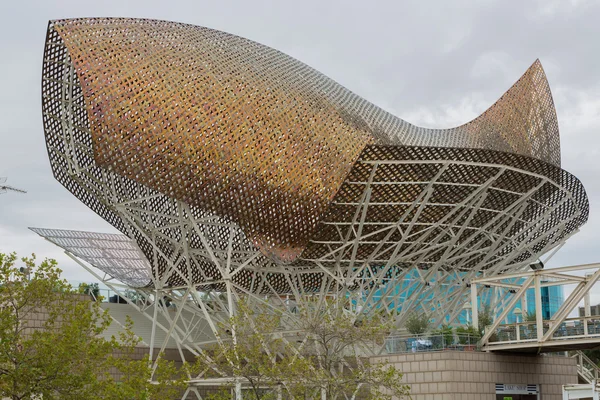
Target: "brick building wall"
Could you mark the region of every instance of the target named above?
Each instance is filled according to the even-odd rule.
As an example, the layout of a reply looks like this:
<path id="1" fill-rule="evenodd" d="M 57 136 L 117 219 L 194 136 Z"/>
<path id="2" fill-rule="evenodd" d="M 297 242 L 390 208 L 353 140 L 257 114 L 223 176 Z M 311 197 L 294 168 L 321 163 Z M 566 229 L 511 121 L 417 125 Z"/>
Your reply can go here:
<path id="1" fill-rule="evenodd" d="M 503 355 L 492 353 L 449 351 L 442 352 L 426 352 L 372 357 L 371 362 L 391 362 L 404 374 L 403 382 L 411 386 L 412 400 L 495 400 L 495 384 L 539 384 L 542 400 L 562 400 L 562 385 L 578 383 L 576 360 L 571 358 L 550 356 Z M 40 309 L 37 313 L 33 314 L 29 324 L 31 328 L 39 327 L 48 316 Z M 167 348 L 164 353 L 164 357 L 179 364 L 181 359 L 177 349 Z M 149 347 L 141 346 L 135 350 L 134 358 L 140 359 L 148 357 Z M 134 331 L 145 332 L 147 323 L 143 318 L 134 325 Z M 113 306 L 110 313 L 119 317 L 119 311 Z M 200 388 L 199 390 L 204 394 L 214 388 Z M 128 314 L 135 314 L 132 309 L 122 308 Z M 89 301 L 89 296 L 80 296 L 80 300 Z M 188 353 L 186 357 L 190 362 L 194 358 Z M 155 349 L 154 355 L 158 353 L 159 349 Z"/>
<path id="2" fill-rule="evenodd" d="M 45 323 L 49 317 L 48 311 L 43 307 L 35 309 L 28 313 L 24 319 L 23 317 L 22 323 L 27 327 L 23 330 L 25 335 L 29 334 L 35 330 L 43 327 Z M 73 294 L 73 298 L 77 301 L 91 301 L 89 295 L 81 294 Z"/>
<path id="3" fill-rule="evenodd" d="M 567 357 L 549 356 L 503 355 L 493 353 L 446 351 L 444 352 L 431 352 L 373 357 L 371 362 L 390 362 L 404 374 L 403 382 L 411 386 L 412 400 L 495 400 L 495 387 L 496 383 L 511 384 L 540 384 L 541 400 L 562 400 L 562 385 L 578 383 L 576 360 Z"/>

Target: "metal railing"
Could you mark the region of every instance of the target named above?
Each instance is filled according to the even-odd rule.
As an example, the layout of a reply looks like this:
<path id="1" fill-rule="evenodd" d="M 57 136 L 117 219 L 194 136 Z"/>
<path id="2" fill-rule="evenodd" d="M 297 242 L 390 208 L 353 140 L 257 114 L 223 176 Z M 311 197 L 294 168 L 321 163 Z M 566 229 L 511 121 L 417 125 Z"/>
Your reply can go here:
<path id="1" fill-rule="evenodd" d="M 590 309 L 590 291 L 600 279 L 600 263 L 595 263 L 542 270 L 538 268 L 530 271 L 479 278 L 471 280 L 471 305 L 473 326 L 479 328 L 478 308 L 480 291 L 484 288 L 492 286 L 506 295 L 498 304 L 492 313 L 496 318 L 486 330 L 481 340 L 482 347 L 487 350 L 514 350 L 529 351 L 533 348 L 546 351 L 550 351 L 557 346 L 568 348 L 569 343 L 573 345 L 597 345 L 600 341 L 600 317 L 591 317 L 567 318 L 582 300 L 588 316 Z M 542 289 L 566 285 L 577 285 L 574 289 L 551 317 L 553 319 L 543 320 L 544 313 Z M 519 302 L 527 312 L 528 308 L 524 304 L 529 290 L 533 290 L 535 307 L 535 320 L 512 324 L 502 324 L 511 312 L 517 312 Z"/>
<path id="2" fill-rule="evenodd" d="M 592 360 L 585 355 L 582 351 L 578 350 L 579 351 L 570 352 L 570 357 L 577 359 L 577 371 L 579 376 L 587 383 L 592 383 L 598 381 L 600 369 Z"/>
<path id="3" fill-rule="evenodd" d="M 478 346 L 479 336 L 466 334 L 423 334 L 425 335 L 395 336 L 386 337 L 385 346 L 386 352 L 389 354 L 439 351 L 447 350 L 468 351 L 473 351 L 478 350 Z"/>
<path id="4" fill-rule="evenodd" d="M 122 297 L 123 293 L 120 294 L 110 289 L 101 288 L 87 293 L 95 301 L 99 301 L 103 303 L 127 303 L 127 301 Z M 145 299 L 138 294 L 132 290 L 131 292 L 131 296 L 128 296 L 128 299 L 137 305 L 142 305 L 145 303 Z M 78 286 L 72 285 L 73 289 L 78 289 Z"/>
<path id="5" fill-rule="evenodd" d="M 592 338 L 597 337 L 600 341 L 600 316 L 591 316 L 589 317 L 583 317 L 567 318 L 562 321 L 549 338 L 553 340 L 562 340 Z M 489 344 L 504 344 L 534 342 L 538 341 L 538 331 L 536 322 L 526 321 L 526 322 L 507 324 L 502 324 L 497 327 L 489 338 Z M 542 332 L 546 334 L 551 327 L 554 327 L 554 321 L 550 320 L 544 320 Z"/>

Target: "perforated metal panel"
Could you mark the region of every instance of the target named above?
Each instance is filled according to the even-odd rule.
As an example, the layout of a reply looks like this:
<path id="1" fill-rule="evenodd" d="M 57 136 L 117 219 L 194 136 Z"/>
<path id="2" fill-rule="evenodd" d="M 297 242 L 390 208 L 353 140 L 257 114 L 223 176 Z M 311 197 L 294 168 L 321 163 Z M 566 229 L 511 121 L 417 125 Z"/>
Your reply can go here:
<path id="1" fill-rule="evenodd" d="M 318 262 L 326 266 L 392 265 L 427 268 L 436 267 L 460 270 L 482 270 L 503 264 L 507 270 L 546 252 L 586 222 L 588 215 L 588 202 L 583 186 L 575 177 L 559 168 L 532 158 L 486 150 L 372 145 L 365 149 L 330 206 L 301 258 Z"/>
<path id="2" fill-rule="evenodd" d="M 163 21 L 128 19 L 73 19 L 49 23 L 43 70 L 43 106 L 45 134 L 53 170 L 57 179 L 86 204 L 135 241 L 161 275 L 175 264 L 178 274 L 169 277 L 168 284 L 177 285 L 185 281 L 206 282 L 222 280 L 222 264 L 244 266 L 234 277 L 240 286 L 257 290 L 267 282 L 279 291 L 290 291 L 290 282 L 278 274 L 285 262 L 307 289 L 320 286 L 325 267 L 345 275 L 365 276 L 364 266 L 482 269 L 516 266 L 553 247 L 587 221 L 588 206 L 585 192 L 577 179 L 560 169 L 558 126 L 550 92 L 542 67 L 537 60 L 501 99 L 477 119 L 455 129 L 433 130 L 416 127 L 378 108 L 313 69 L 284 54 L 255 42 L 211 29 Z"/>
<path id="3" fill-rule="evenodd" d="M 124 235 L 63 230 L 36 228 L 29 228 L 34 232 L 74 255 L 90 263 L 113 277 L 117 277 L 122 282 L 133 287 L 145 286 L 150 282 L 152 274 L 152 267 L 133 241 Z"/>

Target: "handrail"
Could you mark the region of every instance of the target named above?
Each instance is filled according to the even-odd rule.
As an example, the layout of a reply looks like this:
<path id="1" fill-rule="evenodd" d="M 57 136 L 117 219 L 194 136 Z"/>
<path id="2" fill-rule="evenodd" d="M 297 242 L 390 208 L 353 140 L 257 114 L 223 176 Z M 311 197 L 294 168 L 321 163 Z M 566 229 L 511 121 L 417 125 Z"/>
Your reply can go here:
<path id="1" fill-rule="evenodd" d="M 592 321 L 600 323 L 600 315 L 594 315 L 590 316 L 586 316 L 576 317 L 565 318 L 561 323 L 569 322 L 584 321 Z M 503 324 L 498 324 L 498 328 L 502 327 L 515 326 L 524 326 L 535 325 L 537 321 L 523 321 L 523 322 Z M 544 325 L 548 325 L 556 321 L 549 318 L 549 320 L 544 320 Z"/>
<path id="2" fill-rule="evenodd" d="M 386 338 L 384 347 L 388 354 L 423 352 L 450 350 L 469 351 L 474 351 L 479 349 L 479 341 L 480 337 L 477 335 L 456 333 L 450 334 L 434 333 L 436 334 L 406 335 L 391 335 Z"/>
<path id="3" fill-rule="evenodd" d="M 586 382 L 591 384 L 595 381 L 597 381 L 600 374 L 600 368 L 588 357 L 582 351 L 579 350 L 572 352 L 571 358 L 577 358 L 577 369 L 578 373 Z"/>
<path id="4" fill-rule="evenodd" d="M 589 316 L 585 317 L 573 317 L 565 319 L 561 321 L 551 320 L 543 320 L 542 329 L 543 334 L 553 329 L 552 335 L 547 339 L 564 341 L 569 339 L 596 338 L 600 338 L 600 316 Z M 486 346 L 521 343 L 536 341 L 539 342 L 537 325 L 536 321 L 527 321 L 523 322 L 508 324 L 499 324 L 491 334 Z"/>

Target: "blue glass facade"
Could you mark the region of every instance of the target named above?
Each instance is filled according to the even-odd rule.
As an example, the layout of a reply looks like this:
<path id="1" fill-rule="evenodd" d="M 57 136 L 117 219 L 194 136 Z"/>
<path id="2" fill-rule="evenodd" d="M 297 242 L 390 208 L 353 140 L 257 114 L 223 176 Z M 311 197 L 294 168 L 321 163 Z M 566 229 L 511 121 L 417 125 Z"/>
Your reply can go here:
<path id="1" fill-rule="evenodd" d="M 552 286 L 550 287 L 541 287 L 541 294 L 542 316 L 544 320 L 549 320 L 558 310 L 564 301 L 563 286 Z M 535 292 L 533 288 L 526 291 L 526 307 L 523 307 L 522 301 L 518 301 L 516 307 L 522 310 L 522 315 L 518 316 L 518 321 L 522 322 L 526 319 L 527 315 L 531 315 L 535 314 Z M 517 322 L 517 316 L 511 312 L 506 319 L 506 323 L 513 323 Z"/>
<path id="2" fill-rule="evenodd" d="M 541 287 L 542 311 L 543 319 L 550 319 L 558 310 L 564 301 L 563 286 L 553 286 L 549 287 Z M 534 290 L 528 290 L 527 295 L 527 304 L 528 312 L 532 314 L 535 310 L 535 303 Z"/>
<path id="3" fill-rule="evenodd" d="M 407 274 L 403 281 L 399 282 L 389 283 L 395 285 L 391 290 L 388 285 L 376 289 L 371 301 L 377 302 L 382 295 L 386 294 L 390 299 L 395 298 L 399 295 L 399 303 L 390 302 L 389 307 L 401 311 L 406 307 L 418 309 L 420 305 L 432 300 L 431 295 L 427 295 L 423 294 L 414 298 L 413 293 L 417 290 L 422 287 L 418 272 L 415 270 Z M 550 319 L 557 311 L 564 301 L 563 286 L 541 287 L 542 316 L 545 320 Z M 533 289 L 529 289 L 526 293 L 526 309 L 524 309 L 522 302 L 518 301 L 515 307 L 519 308 L 524 312 L 518 318 L 521 323 L 527 314 L 535 314 L 535 297 Z M 482 292 L 479 298 L 479 310 L 483 310 L 486 306 L 493 304 L 494 288 L 490 288 Z M 449 295 L 460 286 L 455 283 L 461 281 L 459 272 L 455 277 L 447 283 L 445 282 L 430 282 L 431 285 L 445 285 Z M 467 324 L 471 321 L 470 310 L 464 310 L 456 321 L 460 324 Z M 505 323 L 513 323 L 517 322 L 517 316 L 511 312 L 505 319 Z"/>
<path id="4" fill-rule="evenodd" d="M 563 286 L 553 286 L 549 287 L 541 287 L 542 316 L 544 320 L 550 319 L 558 310 L 564 301 Z M 527 315 L 531 315 L 535 314 L 535 292 L 533 288 L 526 291 L 526 308 L 520 299 L 514 307 L 522 310 L 522 314 L 518 316 L 518 322 L 522 322 L 526 319 Z M 491 289 L 487 295 L 480 296 L 479 301 L 480 301 L 479 310 L 492 303 L 492 293 Z M 517 323 L 517 316 L 511 311 L 506 318 L 504 323 Z M 466 323 L 466 316 L 462 315 L 460 323 Z"/>

